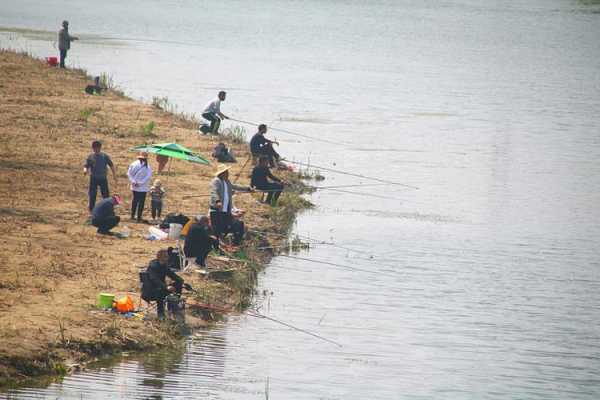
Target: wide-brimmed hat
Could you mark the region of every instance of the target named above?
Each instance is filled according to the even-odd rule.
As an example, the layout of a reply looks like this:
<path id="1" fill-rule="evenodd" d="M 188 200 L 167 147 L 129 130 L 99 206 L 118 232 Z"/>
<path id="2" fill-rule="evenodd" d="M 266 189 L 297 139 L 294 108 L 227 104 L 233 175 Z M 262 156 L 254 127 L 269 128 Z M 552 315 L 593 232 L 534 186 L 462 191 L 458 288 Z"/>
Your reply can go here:
<path id="1" fill-rule="evenodd" d="M 147 159 L 148 157 L 148 153 L 146 152 L 141 151 L 140 153 L 139 151 L 137 158 L 140 159 Z"/>
<path id="2" fill-rule="evenodd" d="M 122 200 L 121 196 L 117 194 L 114 194 L 112 197 L 115 203 L 118 205 L 122 204 L 123 201 Z"/>
<path id="3" fill-rule="evenodd" d="M 215 173 L 215 176 L 218 176 L 229 170 L 231 167 L 227 165 L 223 164 L 219 164 Z"/>

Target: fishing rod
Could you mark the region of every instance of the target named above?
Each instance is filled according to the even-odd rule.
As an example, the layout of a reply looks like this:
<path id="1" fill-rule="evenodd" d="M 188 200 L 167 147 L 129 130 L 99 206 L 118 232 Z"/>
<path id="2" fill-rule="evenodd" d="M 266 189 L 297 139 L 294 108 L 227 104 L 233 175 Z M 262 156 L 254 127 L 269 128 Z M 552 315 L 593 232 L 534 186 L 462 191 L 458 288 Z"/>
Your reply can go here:
<path id="1" fill-rule="evenodd" d="M 341 146 L 348 147 L 349 144 L 316 137 L 303 134 L 295 132 L 280 128 L 269 127 L 271 130 L 278 131 L 305 138 L 313 140 L 327 143 Z M 259 126 L 260 124 L 248 121 L 236 119 L 229 117 L 230 120 L 254 126 Z"/>
<path id="2" fill-rule="evenodd" d="M 284 161 L 294 164 L 302 166 L 310 167 L 344 175 L 352 176 L 370 180 L 388 184 L 396 185 L 410 188 L 418 190 L 419 188 L 415 186 L 400 183 L 363 175 L 324 167 L 293 161 L 286 159 Z"/>
<path id="3" fill-rule="evenodd" d="M 266 319 L 306 334 L 322 340 L 335 345 L 339 347 L 344 347 L 339 343 L 334 341 L 306 330 L 299 328 L 287 323 L 282 321 L 251 310 L 246 312 L 246 314 L 257 318 Z"/>
<path id="4" fill-rule="evenodd" d="M 278 256 L 293 259 L 321 264 L 332 266 L 352 271 L 365 272 L 380 275 L 396 276 L 402 275 L 399 273 L 391 272 L 375 271 L 354 267 L 342 264 L 334 263 L 326 261 L 313 259 L 304 257 L 292 256 L 283 254 L 279 254 Z"/>
<path id="5" fill-rule="evenodd" d="M 319 339 L 336 345 L 336 346 L 343 347 L 340 343 L 334 341 L 326 338 L 322 336 L 301 328 L 297 327 L 293 325 L 278 319 L 264 315 L 254 310 L 247 310 L 243 315 L 248 315 L 257 318 L 261 319 L 265 319 L 282 325 L 297 331 L 314 337 Z M 203 304 L 199 305 L 199 309 L 200 308 L 223 313 L 228 313 L 232 311 L 231 309 L 227 309 L 207 304 Z M 198 291 L 194 289 L 188 284 L 184 284 L 184 288 L 196 294 L 201 295 Z"/>

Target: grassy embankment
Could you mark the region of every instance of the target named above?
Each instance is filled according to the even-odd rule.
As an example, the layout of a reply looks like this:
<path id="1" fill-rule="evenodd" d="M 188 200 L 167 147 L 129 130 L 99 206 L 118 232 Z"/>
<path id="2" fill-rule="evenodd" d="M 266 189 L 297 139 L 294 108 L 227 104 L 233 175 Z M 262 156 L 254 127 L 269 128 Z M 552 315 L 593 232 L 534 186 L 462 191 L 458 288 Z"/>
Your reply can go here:
<path id="1" fill-rule="evenodd" d="M 180 343 L 180 334 L 170 325 L 152 320 L 130 319 L 95 308 L 98 293 L 132 294 L 138 304 L 138 271 L 152 259 L 156 251 L 174 243 L 144 240 L 148 225 L 127 223 L 131 193 L 127 185 L 126 168 L 136 157 L 129 149 L 136 145 L 153 142 L 178 142 L 208 157 L 219 140 L 227 140 L 240 161 L 232 167 L 232 177 L 239 176 L 238 184 L 247 184 L 250 164 L 240 171 L 248 155 L 246 145 L 230 138 L 198 136 L 196 122 L 191 118 L 168 111 L 168 102 L 158 98 L 151 106 L 127 98 L 115 89 L 100 95 L 86 95 L 82 89 L 91 82 L 83 71 L 70 71 L 47 67 L 44 62 L 16 52 L 0 50 L 0 249 L 0 386 L 14 385 L 35 377 L 60 376 L 94 358 L 127 350 L 144 350 Z M 111 191 L 124 195 L 125 203 L 120 213 L 132 235 L 126 239 L 100 236 L 87 223 L 87 179 L 81 170 L 93 139 L 99 139 L 117 166 L 118 182 L 110 179 Z M 203 279 L 196 273 L 184 274 L 184 278 L 201 291 L 201 297 L 225 305 L 241 307 L 251 302 L 257 270 L 269 260 L 272 253 L 258 250 L 258 246 L 280 245 L 285 240 L 278 236 L 253 234 L 239 254 L 243 262 L 228 262 L 209 257 L 208 266 L 218 269 L 236 265 L 238 270 L 226 283 Z M 169 178 L 161 176 L 167 190 L 166 212 L 178 211 L 190 216 L 207 211 L 208 185 L 215 168 L 173 161 Z M 245 222 L 251 229 L 280 234 L 287 233 L 297 212 L 311 205 L 298 195 L 285 193 L 278 208 L 272 208 L 257 201 L 258 195 L 240 194 L 235 197 L 236 205 L 247 210 Z M 208 322 L 188 314 L 188 324 L 192 329 Z M 285 178 L 301 185 L 296 175 L 287 172 Z"/>

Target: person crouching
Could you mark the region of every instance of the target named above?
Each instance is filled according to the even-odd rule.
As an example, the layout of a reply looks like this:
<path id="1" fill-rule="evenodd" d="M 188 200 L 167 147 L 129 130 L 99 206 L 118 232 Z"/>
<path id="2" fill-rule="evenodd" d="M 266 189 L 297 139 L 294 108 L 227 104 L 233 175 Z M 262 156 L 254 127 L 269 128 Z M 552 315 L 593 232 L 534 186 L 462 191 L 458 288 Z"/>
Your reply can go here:
<path id="1" fill-rule="evenodd" d="M 115 215 L 114 207 L 118 205 L 122 204 L 122 198 L 116 194 L 112 196 L 104 199 L 97 203 L 92 210 L 92 225 L 98 228 L 96 233 L 107 235 L 112 235 L 111 229 L 118 225 L 120 221 L 120 217 Z"/>
<path id="2" fill-rule="evenodd" d="M 184 252 L 185 256 L 195 258 L 196 264 L 202 267 L 206 267 L 205 261 L 211 249 L 219 250 L 219 241 L 212 231 L 211 227 L 209 225 L 209 218 L 203 215 L 195 216 L 195 223 L 192 224 L 186 236 L 184 247 Z"/>
<path id="3" fill-rule="evenodd" d="M 184 280 L 168 268 L 168 251 L 163 249 L 158 251 L 155 259 L 150 262 L 146 272 L 146 279 L 142 287 L 142 297 L 146 302 L 156 301 L 157 305 L 157 315 L 159 319 L 164 319 L 165 313 L 165 299 L 169 294 L 174 293 L 181 294 Z M 166 279 L 167 275 L 173 281 L 171 285 L 166 285 Z"/>

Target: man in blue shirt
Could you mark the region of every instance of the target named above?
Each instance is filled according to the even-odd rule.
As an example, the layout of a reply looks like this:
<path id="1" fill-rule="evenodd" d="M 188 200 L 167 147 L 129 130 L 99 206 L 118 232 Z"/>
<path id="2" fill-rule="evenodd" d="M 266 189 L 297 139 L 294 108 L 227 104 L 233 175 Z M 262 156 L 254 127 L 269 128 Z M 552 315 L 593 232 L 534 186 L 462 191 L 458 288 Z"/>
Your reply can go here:
<path id="1" fill-rule="evenodd" d="M 83 172 L 90 175 L 89 191 L 89 211 L 92 212 L 96 201 L 97 191 L 98 185 L 100 188 L 101 194 L 103 198 L 109 197 L 109 190 L 107 176 L 107 168 L 110 167 L 116 185 L 117 179 L 116 170 L 110 157 L 105 153 L 101 151 L 102 145 L 100 141 L 94 141 L 92 144 L 92 148 L 93 152 L 87 157 Z"/>
<path id="2" fill-rule="evenodd" d="M 97 233 L 107 235 L 112 235 L 111 229 L 118 225 L 120 221 L 120 217 L 115 215 L 114 207 L 121 204 L 122 200 L 120 196 L 115 194 L 111 197 L 104 199 L 97 203 L 92 211 L 92 225 L 98 228 Z"/>
<path id="3" fill-rule="evenodd" d="M 264 137 L 267 131 L 267 126 L 264 124 L 259 124 L 257 133 L 251 138 L 250 145 L 250 150 L 253 156 L 258 157 L 264 156 L 268 158 L 269 165 L 273 168 L 275 166 L 275 162 L 280 160 L 280 155 L 273 149 L 273 144 L 279 145 L 278 141 L 272 141 Z"/>

